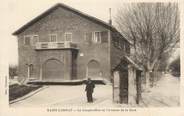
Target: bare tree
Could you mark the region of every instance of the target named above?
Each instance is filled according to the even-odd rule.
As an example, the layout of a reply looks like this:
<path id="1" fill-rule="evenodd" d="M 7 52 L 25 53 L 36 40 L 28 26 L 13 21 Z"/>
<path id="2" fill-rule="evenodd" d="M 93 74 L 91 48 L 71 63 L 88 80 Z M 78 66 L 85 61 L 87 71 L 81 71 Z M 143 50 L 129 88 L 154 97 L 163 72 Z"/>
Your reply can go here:
<path id="1" fill-rule="evenodd" d="M 130 3 L 132 4 L 127 5 L 129 4 L 124 5 L 125 7 L 118 9 L 118 12 L 115 18 L 116 25 L 121 32 L 124 36 L 126 38 L 132 41 L 134 45 L 134 57 L 137 62 L 138 63 L 142 65 L 145 71 L 147 87 L 149 88 L 150 82 L 149 83 L 150 78 L 150 74 L 159 63 L 163 56 L 167 53 L 171 51 L 179 41 L 179 13 L 178 4 L 176 3 Z"/>

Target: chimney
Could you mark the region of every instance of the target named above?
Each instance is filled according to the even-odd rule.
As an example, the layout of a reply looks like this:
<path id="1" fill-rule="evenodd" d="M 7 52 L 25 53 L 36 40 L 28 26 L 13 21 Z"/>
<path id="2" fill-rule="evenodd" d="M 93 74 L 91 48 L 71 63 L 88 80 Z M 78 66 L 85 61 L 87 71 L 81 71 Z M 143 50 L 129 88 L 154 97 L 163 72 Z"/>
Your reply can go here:
<path id="1" fill-rule="evenodd" d="M 112 25 L 111 14 L 111 8 L 109 8 L 109 25 Z"/>

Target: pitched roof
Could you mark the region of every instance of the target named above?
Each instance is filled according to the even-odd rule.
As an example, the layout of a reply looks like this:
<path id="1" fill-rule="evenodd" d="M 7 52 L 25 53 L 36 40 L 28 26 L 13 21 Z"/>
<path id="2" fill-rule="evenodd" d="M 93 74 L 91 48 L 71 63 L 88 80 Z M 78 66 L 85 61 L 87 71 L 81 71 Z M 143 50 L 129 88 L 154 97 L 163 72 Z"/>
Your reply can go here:
<path id="1" fill-rule="evenodd" d="M 116 28 L 109 24 L 95 17 L 89 15 L 78 10 L 66 5 L 62 3 L 58 3 L 52 7 L 41 14 L 26 24 L 24 25 L 13 33 L 13 35 L 17 35 L 24 31 L 26 29 L 30 26 L 38 21 L 48 15 L 53 11 L 60 7 L 70 11 L 81 16 L 90 20 L 94 22 L 103 25 L 101 26 L 105 26 L 105 27 L 110 29 L 120 34 L 121 33 L 117 31 Z M 125 38 L 123 39 L 127 40 L 131 45 L 131 42 Z"/>
<path id="2" fill-rule="evenodd" d="M 127 61 L 131 64 L 138 70 L 142 71 L 143 69 L 137 64 L 129 57 L 125 55 L 124 57 L 126 61 Z"/>
<path id="3" fill-rule="evenodd" d="M 125 68 L 125 66 L 124 68 L 125 64 L 122 65 L 122 61 L 124 61 L 133 66 L 136 70 L 143 71 L 143 68 L 134 62 L 129 56 L 125 55 L 122 57 L 121 58 L 121 59 L 119 63 L 117 64 L 115 64 L 117 65 L 113 67 L 112 70 L 113 71 L 120 68 L 121 69 Z M 126 68 L 128 68 L 127 66 Z M 122 68 L 122 66 L 123 66 L 123 67 Z"/>

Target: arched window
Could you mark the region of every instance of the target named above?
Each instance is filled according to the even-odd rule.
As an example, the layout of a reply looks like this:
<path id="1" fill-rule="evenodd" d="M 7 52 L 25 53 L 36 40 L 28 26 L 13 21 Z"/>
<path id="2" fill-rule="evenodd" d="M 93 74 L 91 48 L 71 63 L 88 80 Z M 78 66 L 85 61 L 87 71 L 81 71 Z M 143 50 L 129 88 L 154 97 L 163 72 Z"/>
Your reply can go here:
<path id="1" fill-rule="evenodd" d="M 90 60 L 87 66 L 87 77 L 96 78 L 96 77 L 100 77 L 102 74 L 100 67 L 100 63 L 99 62 L 95 60 L 91 60 L 91 62 Z"/>

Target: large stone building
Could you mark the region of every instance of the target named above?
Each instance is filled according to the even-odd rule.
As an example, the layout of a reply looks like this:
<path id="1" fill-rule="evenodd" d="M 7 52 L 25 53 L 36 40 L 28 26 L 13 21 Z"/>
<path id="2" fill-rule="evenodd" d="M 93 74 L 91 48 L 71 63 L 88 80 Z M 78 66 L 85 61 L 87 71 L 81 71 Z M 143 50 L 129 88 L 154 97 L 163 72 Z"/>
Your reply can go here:
<path id="1" fill-rule="evenodd" d="M 83 79 L 89 77 L 93 78 L 91 79 L 99 78 L 111 80 L 113 79 L 113 72 L 118 70 L 121 71 L 121 67 L 125 67 L 126 72 L 123 76 L 124 80 L 122 80 L 124 84 L 123 88 L 127 90 L 132 89 L 136 89 L 134 85 L 135 78 L 129 74 L 133 74 L 135 69 L 137 69 L 133 62 L 129 59 L 131 45 L 129 41 L 125 38 L 110 24 L 104 22 L 94 17 L 88 15 L 70 7 L 63 4 L 57 4 L 34 19 L 32 20 L 16 31 L 12 34 L 17 36 L 18 40 L 19 69 L 18 77 L 20 81 L 30 81 L 34 80 L 48 82 L 59 82 L 65 80 Z"/>

